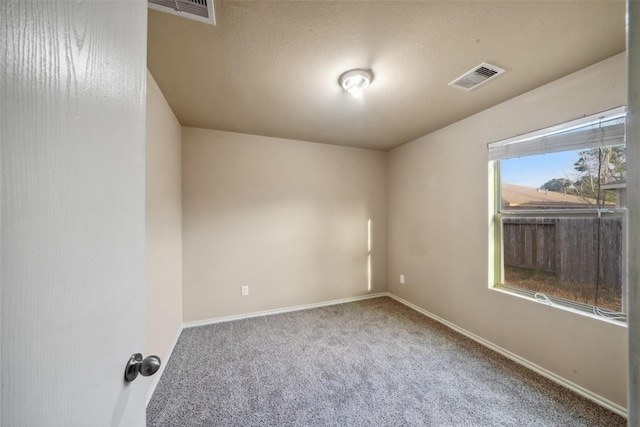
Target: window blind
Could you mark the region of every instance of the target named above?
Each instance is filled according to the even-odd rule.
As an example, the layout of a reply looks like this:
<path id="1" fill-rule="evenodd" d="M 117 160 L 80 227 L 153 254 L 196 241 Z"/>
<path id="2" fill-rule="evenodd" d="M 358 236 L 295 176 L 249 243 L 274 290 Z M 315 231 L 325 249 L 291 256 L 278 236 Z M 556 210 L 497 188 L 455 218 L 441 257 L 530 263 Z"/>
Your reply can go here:
<path id="1" fill-rule="evenodd" d="M 504 140 L 490 143 L 488 144 L 489 160 L 497 160 L 555 152 L 577 150 L 606 146 L 625 144 L 625 127 L 626 107 L 620 107 L 615 109 L 596 114 L 558 125 Z"/>

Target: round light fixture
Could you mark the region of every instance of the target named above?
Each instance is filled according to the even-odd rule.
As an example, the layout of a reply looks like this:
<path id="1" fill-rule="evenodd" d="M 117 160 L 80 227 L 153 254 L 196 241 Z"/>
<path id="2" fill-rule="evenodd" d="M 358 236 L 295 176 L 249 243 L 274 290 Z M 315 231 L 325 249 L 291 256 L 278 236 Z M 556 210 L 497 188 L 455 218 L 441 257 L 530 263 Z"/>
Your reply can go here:
<path id="1" fill-rule="evenodd" d="M 351 94 L 358 96 L 369 86 L 373 79 L 373 74 L 371 70 L 359 69 L 355 69 L 344 72 L 339 78 L 339 83 L 342 88 Z"/>

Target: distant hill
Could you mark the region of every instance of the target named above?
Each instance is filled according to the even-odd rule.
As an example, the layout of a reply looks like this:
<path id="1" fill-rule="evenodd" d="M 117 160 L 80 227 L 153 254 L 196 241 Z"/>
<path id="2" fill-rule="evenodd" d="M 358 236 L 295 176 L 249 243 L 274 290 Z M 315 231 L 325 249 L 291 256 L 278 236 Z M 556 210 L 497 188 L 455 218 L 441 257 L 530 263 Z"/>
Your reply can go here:
<path id="1" fill-rule="evenodd" d="M 527 187 L 513 184 L 503 183 L 501 188 L 502 196 L 502 209 L 539 209 L 588 208 L 594 208 L 597 204 L 596 199 L 584 198 L 574 195 Z M 602 206 L 612 207 L 616 206 L 611 203 L 606 203 Z"/>

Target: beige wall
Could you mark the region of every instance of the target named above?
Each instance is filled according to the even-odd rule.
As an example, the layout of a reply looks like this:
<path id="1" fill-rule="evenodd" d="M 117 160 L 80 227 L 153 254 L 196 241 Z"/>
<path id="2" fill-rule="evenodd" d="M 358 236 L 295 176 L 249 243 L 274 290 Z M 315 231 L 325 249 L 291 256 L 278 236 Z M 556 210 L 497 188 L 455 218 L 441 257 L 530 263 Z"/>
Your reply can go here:
<path id="1" fill-rule="evenodd" d="M 352 297 L 386 290 L 386 156 L 385 152 L 183 127 L 183 278 L 184 318 L 187 322 Z M 372 219 L 372 283 L 368 290 L 367 265 L 367 222 Z M 241 285 L 249 285 L 250 296 L 241 297 Z"/>
<path id="2" fill-rule="evenodd" d="M 151 77 L 149 85 L 149 132 L 148 215 L 148 266 L 148 352 L 166 352 L 181 323 L 332 300 L 387 290 L 621 407 L 626 407 L 627 327 L 601 321 L 488 289 L 489 259 L 489 211 L 487 143 L 625 104 L 625 55 L 620 55 L 523 95 L 387 153 L 194 128 L 181 129 Z M 367 278 L 367 220 L 372 219 L 372 278 L 370 291 Z M 180 138 L 182 142 L 182 248 L 180 244 Z M 180 289 L 180 254 L 184 257 L 183 285 Z M 247 298 L 240 295 L 242 284 L 251 287 Z M 406 285 L 399 285 L 399 274 L 406 275 Z"/>
<path id="3" fill-rule="evenodd" d="M 525 299 L 488 289 L 489 259 L 489 224 L 487 143 L 625 104 L 626 79 L 624 53 L 511 100 L 391 151 L 389 155 L 389 240 L 388 253 L 389 291 L 446 320 L 601 396 L 626 408 L 627 376 L 627 328 L 565 311 Z M 399 284 L 399 274 L 406 275 L 406 285 Z M 492 90 L 490 84 L 478 90 Z"/>
<path id="4" fill-rule="evenodd" d="M 147 162 L 146 185 L 146 277 L 147 289 L 146 326 L 146 344 L 145 355 L 156 354 L 164 361 L 182 324 L 182 236 L 181 183 L 181 127 L 152 76 L 148 72 L 147 97 Z M 147 377 L 146 381 L 149 386 L 156 377 Z"/>

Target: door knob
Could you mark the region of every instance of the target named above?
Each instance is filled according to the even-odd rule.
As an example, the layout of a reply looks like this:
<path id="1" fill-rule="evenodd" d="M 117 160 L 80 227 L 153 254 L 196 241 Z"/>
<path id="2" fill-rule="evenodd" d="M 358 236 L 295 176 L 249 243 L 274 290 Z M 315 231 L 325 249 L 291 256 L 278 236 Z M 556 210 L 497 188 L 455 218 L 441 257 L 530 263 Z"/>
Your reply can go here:
<path id="1" fill-rule="evenodd" d="M 125 380 L 128 382 L 132 381 L 137 378 L 138 374 L 145 376 L 149 376 L 155 374 L 159 369 L 161 365 L 161 361 L 159 357 L 154 355 L 143 358 L 141 353 L 137 353 L 132 355 L 127 364 L 125 370 Z"/>

